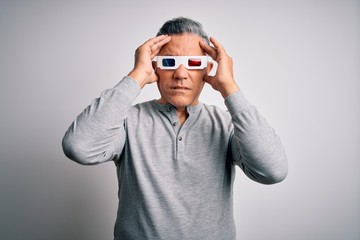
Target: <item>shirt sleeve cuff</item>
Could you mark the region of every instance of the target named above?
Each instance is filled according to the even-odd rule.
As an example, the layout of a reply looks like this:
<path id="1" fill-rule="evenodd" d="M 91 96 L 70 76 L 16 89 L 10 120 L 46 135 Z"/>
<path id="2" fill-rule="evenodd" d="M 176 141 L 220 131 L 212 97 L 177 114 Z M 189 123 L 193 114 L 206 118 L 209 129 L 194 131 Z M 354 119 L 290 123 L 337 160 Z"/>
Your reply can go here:
<path id="1" fill-rule="evenodd" d="M 248 107 L 252 105 L 249 103 L 245 97 L 245 96 L 242 91 L 238 91 L 228 96 L 225 100 L 225 104 L 231 116 L 235 116 L 236 114 L 241 112 L 248 108 Z"/>

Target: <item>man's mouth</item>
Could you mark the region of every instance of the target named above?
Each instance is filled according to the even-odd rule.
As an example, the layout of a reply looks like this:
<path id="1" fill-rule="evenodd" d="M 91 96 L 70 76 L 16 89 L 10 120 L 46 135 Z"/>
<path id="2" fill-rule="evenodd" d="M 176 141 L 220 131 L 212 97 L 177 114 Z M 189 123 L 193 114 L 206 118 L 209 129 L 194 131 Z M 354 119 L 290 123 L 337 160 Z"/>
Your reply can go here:
<path id="1" fill-rule="evenodd" d="M 188 87 L 184 86 L 174 86 L 176 87 L 172 87 L 172 89 L 179 90 L 192 90 Z"/>

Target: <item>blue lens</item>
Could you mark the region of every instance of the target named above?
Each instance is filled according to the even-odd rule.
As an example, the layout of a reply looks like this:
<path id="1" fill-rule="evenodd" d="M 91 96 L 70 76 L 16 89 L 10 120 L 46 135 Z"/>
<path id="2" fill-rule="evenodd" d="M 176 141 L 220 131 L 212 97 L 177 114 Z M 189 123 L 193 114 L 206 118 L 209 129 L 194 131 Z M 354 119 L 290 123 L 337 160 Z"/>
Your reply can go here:
<path id="1" fill-rule="evenodd" d="M 162 59 L 162 65 L 165 67 L 174 67 L 175 65 L 175 59 L 171 58 L 166 58 Z"/>

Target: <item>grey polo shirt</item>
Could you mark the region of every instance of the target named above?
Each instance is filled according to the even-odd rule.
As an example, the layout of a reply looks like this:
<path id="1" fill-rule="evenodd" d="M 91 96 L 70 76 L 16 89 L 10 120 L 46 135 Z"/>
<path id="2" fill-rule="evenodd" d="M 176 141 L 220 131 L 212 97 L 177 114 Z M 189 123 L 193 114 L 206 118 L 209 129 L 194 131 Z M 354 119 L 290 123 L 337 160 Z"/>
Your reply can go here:
<path id="1" fill-rule="evenodd" d="M 117 217 L 114 234 L 115 239 L 207 239 L 235 239 L 235 226 L 233 216 L 232 190 L 235 173 L 235 165 L 240 166 L 248 177 L 256 181 L 266 184 L 276 183 L 284 179 L 287 173 L 287 162 L 285 152 L 277 135 L 255 108 L 246 100 L 242 92 L 234 93 L 224 101 L 229 111 L 224 111 L 217 107 L 201 103 L 187 107 L 189 117 L 181 127 L 174 107 L 168 104 L 162 105 L 155 100 L 138 104 L 133 107 L 133 103 L 140 90 L 138 84 L 129 77 L 126 77 L 113 88 L 105 91 L 96 99 L 77 117 L 64 136 L 63 143 L 64 152 L 70 158 L 82 164 L 97 164 L 113 160 L 117 168 L 119 188 L 118 196 L 119 200 Z"/>

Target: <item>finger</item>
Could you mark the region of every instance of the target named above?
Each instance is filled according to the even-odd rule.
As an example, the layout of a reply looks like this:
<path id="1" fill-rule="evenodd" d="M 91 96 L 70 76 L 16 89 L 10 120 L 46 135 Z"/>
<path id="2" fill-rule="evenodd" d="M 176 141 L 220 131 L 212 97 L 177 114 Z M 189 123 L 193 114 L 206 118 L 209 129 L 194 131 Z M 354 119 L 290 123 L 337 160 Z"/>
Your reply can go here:
<path id="1" fill-rule="evenodd" d="M 162 39 L 158 42 L 155 43 L 150 47 L 151 51 L 151 57 L 155 57 L 159 52 L 162 47 L 169 42 L 170 42 L 171 38 L 170 36 L 166 36 L 166 37 Z"/>
<path id="2" fill-rule="evenodd" d="M 155 50 L 157 48 L 156 45 L 159 44 L 162 46 L 164 44 L 161 42 L 166 41 L 168 41 L 168 38 L 172 38 L 170 36 L 166 35 L 159 35 L 161 36 L 154 37 L 149 39 L 140 46 L 139 48 L 146 49 L 152 51 L 152 49 L 153 45 Z"/>
<path id="3" fill-rule="evenodd" d="M 211 37 L 210 40 L 211 42 L 214 46 L 217 51 L 218 56 L 217 61 L 218 62 L 223 58 L 227 56 L 227 54 L 224 48 L 215 38 Z"/>
<path id="4" fill-rule="evenodd" d="M 216 49 L 210 46 L 207 42 L 203 40 L 204 41 L 200 41 L 200 46 L 205 52 L 206 53 L 214 60 L 218 59 L 217 58 L 217 53 Z"/>
<path id="5" fill-rule="evenodd" d="M 160 48 L 171 40 L 171 36 L 166 36 L 166 37 L 157 42 L 155 42 L 151 45 L 150 46 L 152 50 L 160 49 Z"/>
<path id="6" fill-rule="evenodd" d="M 144 45 L 148 45 L 151 46 L 157 43 L 162 41 L 163 40 L 169 36 L 167 35 L 161 35 L 154 37 L 147 40 L 144 44 Z"/>
<path id="7" fill-rule="evenodd" d="M 225 50 L 223 46 L 213 37 L 210 37 L 210 41 L 219 52 L 225 52 Z"/>

